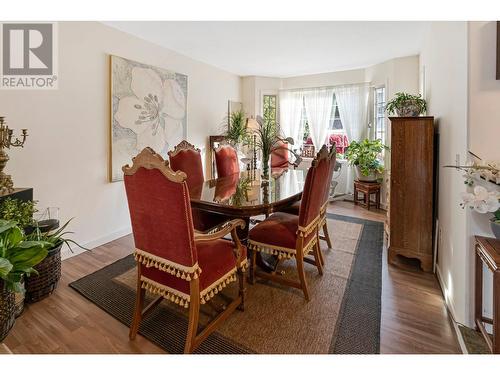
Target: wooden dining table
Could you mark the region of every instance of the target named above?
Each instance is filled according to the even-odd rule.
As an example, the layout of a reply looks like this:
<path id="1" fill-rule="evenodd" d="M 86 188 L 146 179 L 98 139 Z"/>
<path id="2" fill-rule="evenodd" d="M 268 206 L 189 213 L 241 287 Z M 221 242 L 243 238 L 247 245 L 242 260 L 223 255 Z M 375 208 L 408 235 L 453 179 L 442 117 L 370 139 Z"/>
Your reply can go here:
<path id="1" fill-rule="evenodd" d="M 241 241 L 246 244 L 250 223 L 250 219 L 257 216 L 268 215 L 301 199 L 302 193 L 307 171 L 296 169 L 271 170 L 269 177 L 263 177 L 260 170 L 251 170 L 228 176 L 205 181 L 200 185 L 190 187 L 190 201 L 193 208 L 224 216 L 228 220 L 239 218 L 244 219 L 246 227 L 238 232 Z M 259 264 L 265 271 L 273 271 L 276 267 L 276 259 L 272 256 L 264 256 L 259 259 Z"/>

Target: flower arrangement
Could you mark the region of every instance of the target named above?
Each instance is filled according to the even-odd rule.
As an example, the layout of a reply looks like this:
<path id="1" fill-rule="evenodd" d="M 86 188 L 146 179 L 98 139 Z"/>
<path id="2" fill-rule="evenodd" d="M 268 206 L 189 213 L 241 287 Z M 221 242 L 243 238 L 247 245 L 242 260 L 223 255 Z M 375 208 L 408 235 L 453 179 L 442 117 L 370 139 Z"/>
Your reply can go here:
<path id="1" fill-rule="evenodd" d="M 492 230 L 498 239 L 500 235 L 500 192 L 498 190 L 489 190 L 482 186 L 474 186 L 475 180 L 480 179 L 487 181 L 493 184 L 500 185 L 500 163 L 493 162 L 482 165 L 475 163 L 471 165 L 459 166 L 448 165 L 447 167 L 454 168 L 465 172 L 463 176 L 464 178 L 464 184 L 470 187 L 474 187 L 472 192 L 466 192 L 462 193 L 462 203 L 459 204 L 463 208 L 467 207 L 481 214 L 485 214 L 492 213 L 494 217 L 490 219 Z"/>

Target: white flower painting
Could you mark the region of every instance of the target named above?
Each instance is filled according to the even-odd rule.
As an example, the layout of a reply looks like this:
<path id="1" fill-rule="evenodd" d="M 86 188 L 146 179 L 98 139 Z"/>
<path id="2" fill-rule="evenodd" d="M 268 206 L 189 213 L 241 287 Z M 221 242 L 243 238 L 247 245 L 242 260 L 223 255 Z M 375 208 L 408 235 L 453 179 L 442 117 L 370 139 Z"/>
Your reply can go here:
<path id="1" fill-rule="evenodd" d="M 150 147 L 166 159 L 168 151 L 186 137 L 187 111 L 187 76 L 159 68 L 143 64 L 115 56 L 111 56 L 112 72 L 112 106 L 111 181 L 123 180 L 122 166 L 129 163 L 132 157 L 136 155 L 145 147 Z"/>

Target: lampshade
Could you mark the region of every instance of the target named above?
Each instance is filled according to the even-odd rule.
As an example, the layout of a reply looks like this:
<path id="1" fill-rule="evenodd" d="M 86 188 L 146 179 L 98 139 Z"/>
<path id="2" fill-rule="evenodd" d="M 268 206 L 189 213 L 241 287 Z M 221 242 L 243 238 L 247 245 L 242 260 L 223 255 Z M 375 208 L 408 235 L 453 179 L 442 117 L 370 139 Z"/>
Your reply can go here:
<path id="1" fill-rule="evenodd" d="M 252 132 L 257 130 L 259 127 L 259 125 L 255 118 L 247 118 L 247 129 Z"/>

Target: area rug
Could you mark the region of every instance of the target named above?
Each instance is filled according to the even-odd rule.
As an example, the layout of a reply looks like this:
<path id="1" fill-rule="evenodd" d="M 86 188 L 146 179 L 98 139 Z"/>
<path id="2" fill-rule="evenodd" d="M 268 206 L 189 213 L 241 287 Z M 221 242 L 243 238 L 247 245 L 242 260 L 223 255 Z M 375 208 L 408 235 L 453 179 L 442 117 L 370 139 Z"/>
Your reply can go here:
<path id="1" fill-rule="evenodd" d="M 382 250 L 383 246 L 383 223 L 342 216 L 328 214 L 328 225 L 334 247 L 330 249 L 321 241 L 326 264 L 323 276 L 318 275 L 316 267 L 306 264 L 306 273 L 311 301 L 306 302 L 301 291 L 266 281 L 259 281 L 247 287 L 247 300 L 244 312 L 236 311 L 197 349 L 196 353 L 215 354 L 269 353 L 278 354 L 326 354 L 331 353 L 354 354 L 379 354 L 380 338 Z M 135 299 L 136 274 L 135 263 L 131 255 L 74 282 L 70 286 L 101 308 L 126 325 L 130 325 Z M 164 301 L 141 323 L 139 333 L 170 353 L 182 353 L 187 327 L 187 310 Z M 236 282 L 215 297 L 214 305 L 221 307 L 233 296 L 238 295 Z M 297 278 L 294 261 L 285 261 L 278 268 L 288 277 Z M 206 325 L 216 312 L 213 306 L 203 305 L 200 320 L 201 325 Z"/>
<path id="2" fill-rule="evenodd" d="M 477 331 L 468 327 L 459 324 L 458 326 L 462 337 L 466 347 L 468 354 L 491 354 L 488 346 L 485 340 L 481 334 Z"/>

